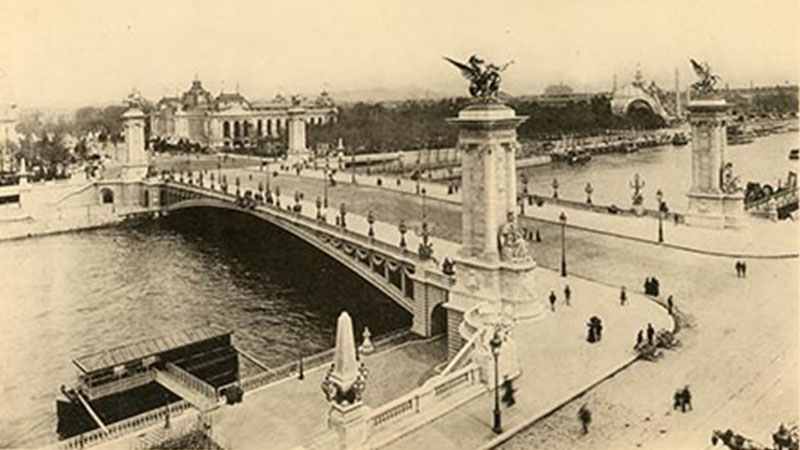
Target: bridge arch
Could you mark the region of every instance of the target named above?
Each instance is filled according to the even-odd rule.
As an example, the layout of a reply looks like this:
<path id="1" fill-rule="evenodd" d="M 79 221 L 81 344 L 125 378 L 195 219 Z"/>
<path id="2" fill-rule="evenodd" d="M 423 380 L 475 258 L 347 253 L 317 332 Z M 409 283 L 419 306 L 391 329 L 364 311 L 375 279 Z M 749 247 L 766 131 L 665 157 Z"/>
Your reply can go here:
<path id="1" fill-rule="evenodd" d="M 168 205 L 164 209 L 167 213 L 186 209 L 199 208 L 214 208 L 246 213 L 271 224 L 293 235 L 340 263 L 380 291 L 412 315 L 416 316 L 415 294 L 417 285 L 408 273 L 414 271 L 406 261 L 391 261 L 385 256 L 377 256 L 369 249 L 363 249 L 331 236 L 313 232 L 268 213 L 241 207 L 226 201 L 204 197 L 199 194 L 178 192 L 180 190 L 164 189 L 162 193 L 162 205 Z M 399 284 L 389 281 L 387 273 L 399 273 Z M 397 270 L 391 271 L 392 265 Z M 380 274 L 378 268 L 384 272 Z"/>

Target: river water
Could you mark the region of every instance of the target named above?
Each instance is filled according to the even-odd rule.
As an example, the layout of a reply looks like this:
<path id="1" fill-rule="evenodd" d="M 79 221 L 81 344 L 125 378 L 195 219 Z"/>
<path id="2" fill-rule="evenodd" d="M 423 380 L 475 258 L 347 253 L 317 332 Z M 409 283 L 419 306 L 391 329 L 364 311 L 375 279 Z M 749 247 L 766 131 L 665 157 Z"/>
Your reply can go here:
<path id="1" fill-rule="evenodd" d="M 4 309 L 0 321 L 0 447 L 35 445 L 55 438 L 55 401 L 60 385 L 72 383 L 77 372 L 70 360 L 83 354 L 209 322 L 235 330 L 236 343 L 272 367 L 333 347 L 335 336 L 335 321 L 340 311 L 346 309 L 353 318 L 357 333 L 367 324 L 375 336 L 410 325 L 410 315 L 365 282 L 300 241 L 271 226 L 243 214 L 208 210 L 175 214 L 165 219 L 106 229 L 0 243 L 0 303 Z"/>
<path id="2" fill-rule="evenodd" d="M 686 193 L 691 185 L 691 143 L 685 146 L 675 147 L 671 145 L 642 149 L 637 153 L 597 155 L 586 164 L 572 166 L 562 163 L 533 167 L 520 171 L 528 176 L 530 193 L 552 197 L 553 190 L 551 186 L 555 177 L 558 181 L 560 198 L 579 201 L 586 201 L 585 188 L 588 181 L 594 189 L 592 199 L 595 204 L 615 204 L 620 207 L 630 207 L 633 190 L 630 186 L 637 172 L 644 183 L 643 191 L 645 206 L 653 209 L 657 208 L 656 191 L 661 189 L 671 210 L 684 211 L 687 204 Z M 798 171 L 797 161 L 788 160 L 788 150 L 798 147 L 798 132 L 767 135 L 751 143 L 727 147 L 727 157 L 733 164 L 735 175 L 740 177 L 742 188 L 749 181 L 769 184 L 775 188 L 778 177 L 785 181 L 788 170 Z"/>

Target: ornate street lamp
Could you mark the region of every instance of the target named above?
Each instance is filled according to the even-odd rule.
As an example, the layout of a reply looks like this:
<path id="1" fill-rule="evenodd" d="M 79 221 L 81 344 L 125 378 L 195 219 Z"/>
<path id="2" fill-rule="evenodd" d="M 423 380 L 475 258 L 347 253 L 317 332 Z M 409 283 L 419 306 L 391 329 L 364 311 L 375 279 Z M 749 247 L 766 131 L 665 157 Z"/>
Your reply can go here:
<path id="1" fill-rule="evenodd" d="M 558 178 L 554 178 L 552 183 L 551 185 L 553 189 L 553 197 L 554 199 L 558 199 L 558 193 L 559 183 L 557 179 Z"/>
<path id="2" fill-rule="evenodd" d="M 345 203 L 341 203 L 340 206 L 340 224 L 343 229 L 346 229 L 346 220 L 345 222 L 346 214 L 346 207 Z"/>
<path id="3" fill-rule="evenodd" d="M 594 191 L 594 190 L 590 182 L 587 182 L 587 183 L 584 190 L 587 195 L 587 198 L 586 203 L 590 205 L 592 204 L 592 201 L 591 196 Z"/>
<path id="4" fill-rule="evenodd" d="M 561 274 L 562 278 L 567 276 L 567 268 L 565 254 L 565 231 L 567 220 L 566 214 L 562 211 L 559 216 L 559 220 L 562 226 L 561 240 L 562 246 Z"/>
<path id="5" fill-rule="evenodd" d="M 215 188 L 214 179 L 214 174 L 212 171 L 210 174 L 210 188 L 213 190 Z"/>
<path id="6" fill-rule="evenodd" d="M 240 192 L 240 180 L 238 176 L 235 178 L 236 192 L 236 197 L 240 197 L 241 193 Z"/>
<path id="7" fill-rule="evenodd" d="M 665 210 L 664 206 L 663 197 L 664 197 L 663 193 L 660 189 L 656 192 L 656 196 L 658 204 L 658 243 L 664 243 L 663 230 L 663 222 L 664 210 Z"/>
<path id="8" fill-rule="evenodd" d="M 492 430 L 495 434 L 499 434 L 503 432 L 501 421 L 501 413 L 499 403 L 499 369 L 498 358 L 500 353 L 500 349 L 502 345 L 502 340 L 499 335 L 499 331 L 496 327 L 493 337 L 489 342 L 494 362 L 494 382 L 495 394 L 494 398 L 493 425 Z"/>
<path id="9" fill-rule="evenodd" d="M 328 195 L 329 171 L 329 164 L 328 155 L 326 154 L 324 173 L 323 188 L 323 204 L 324 208 L 328 209 Z"/>
<path id="10" fill-rule="evenodd" d="M 278 186 L 277 185 L 275 189 L 276 201 L 276 205 L 279 209 L 281 207 L 280 200 L 280 187 Z"/>
<path id="11" fill-rule="evenodd" d="M 407 244 L 404 236 L 408 230 L 406 225 L 403 219 L 402 218 L 398 226 L 398 231 L 400 232 L 401 236 L 400 242 L 399 244 L 401 248 L 401 249 L 405 250 L 407 246 Z"/>
<path id="12" fill-rule="evenodd" d="M 375 221 L 375 217 L 373 212 L 371 209 L 368 213 L 367 221 L 369 225 L 369 229 L 368 234 L 369 238 L 374 238 L 375 235 L 373 225 Z"/>
<path id="13" fill-rule="evenodd" d="M 299 191 L 295 191 L 294 196 L 294 204 L 293 211 L 299 215 L 302 209 L 302 206 L 300 202 L 300 193 Z"/>
<path id="14" fill-rule="evenodd" d="M 643 201 L 643 197 L 641 193 L 641 189 L 646 185 L 643 179 L 641 179 L 639 174 L 635 173 L 634 179 L 628 184 L 634 191 L 632 199 L 633 205 L 636 206 L 641 205 Z"/>
<path id="15" fill-rule="evenodd" d="M 317 220 L 320 221 L 322 220 L 322 212 L 321 214 L 322 201 L 320 197 L 318 195 L 315 202 L 317 214 L 316 215 Z"/>

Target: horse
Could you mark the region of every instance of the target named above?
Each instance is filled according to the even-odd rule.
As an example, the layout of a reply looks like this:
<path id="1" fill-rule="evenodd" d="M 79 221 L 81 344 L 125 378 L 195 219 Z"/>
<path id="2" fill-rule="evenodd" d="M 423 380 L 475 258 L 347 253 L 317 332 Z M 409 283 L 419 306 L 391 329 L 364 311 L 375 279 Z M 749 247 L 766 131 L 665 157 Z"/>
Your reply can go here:
<path id="1" fill-rule="evenodd" d="M 719 442 L 720 442 L 731 450 L 769 450 L 769 448 L 758 444 L 752 440 L 732 431 L 730 428 L 723 432 L 715 429 L 712 434 L 711 441 L 714 446 Z"/>

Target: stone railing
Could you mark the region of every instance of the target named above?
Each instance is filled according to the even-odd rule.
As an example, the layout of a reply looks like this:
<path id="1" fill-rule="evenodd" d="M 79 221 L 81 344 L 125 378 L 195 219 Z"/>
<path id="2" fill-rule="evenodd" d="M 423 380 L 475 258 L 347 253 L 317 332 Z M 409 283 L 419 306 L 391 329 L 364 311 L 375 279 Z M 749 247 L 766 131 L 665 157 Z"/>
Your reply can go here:
<path id="1" fill-rule="evenodd" d="M 281 366 L 270 371 L 261 373 L 244 378 L 237 382 L 230 383 L 219 388 L 217 392 L 221 392 L 226 388 L 238 384 L 243 391 L 248 392 L 290 377 L 299 373 L 299 361 L 295 361 Z M 414 335 L 407 329 L 403 329 L 381 335 L 372 341 L 376 352 L 384 350 L 412 339 Z M 334 349 L 330 349 L 310 356 L 303 358 L 303 370 L 309 370 L 330 363 L 333 359 Z"/>
<path id="2" fill-rule="evenodd" d="M 447 403 L 446 398 L 454 392 L 463 388 L 480 384 L 479 367 L 473 363 L 456 371 L 451 374 L 433 382 L 429 382 L 411 392 L 373 410 L 367 418 L 367 422 L 370 436 L 379 432 L 385 427 L 401 419 L 405 420 L 420 414 L 425 414 L 428 419 L 433 419 L 431 412 Z"/>
<path id="3" fill-rule="evenodd" d="M 208 399 L 214 402 L 218 400 L 217 390 L 212 386 L 201 379 L 195 376 L 171 362 L 166 362 L 165 366 L 167 375 L 169 374 L 182 384 L 192 390 L 201 394 Z"/>
<path id="4" fill-rule="evenodd" d="M 462 365 L 468 362 L 478 344 L 482 339 L 487 331 L 487 327 L 483 325 L 479 318 L 479 311 L 480 305 L 477 305 L 465 312 L 463 320 L 459 326 L 459 333 L 466 342 L 452 359 L 448 363 L 437 377 L 443 377 L 448 375 Z"/>
<path id="5" fill-rule="evenodd" d="M 168 413 L 171 417 L 178 417 L 187 410 L 192 408 L 191 404 L 186 401 L 182 400 L 169 405 L 169 414 L 165 407 L 153 410 L 107 425 L 106 428 L 108 432 L 98 429 L 76 436 L 58 443 L 56 448 L 64 450 L 68 450 L 77 449 L 99 444 L 107 441 L 151 426 L 160 422 L 165 422 Z"/>
<path id="6" fill-rule="evenodd" d="M 621 206 L 616 205 L 590 204 L 585 202 L 560 198 L 555 198 L 541 195 L 529 194 L 532 199 L 532 204 L 526 204 L 526 210 L 537 207 L 537 202 L 547 203 L 568 208 L 590 211 L 598 213 L 609 214 L 621 216 L 639 216 L 631 205 Z M 684 223 L 684 218 L 683 214 L 672 212 L 668 212 L 663 215 L 664 221 L 675 221 L 677 215 L 678 223 Z M 660 211 L 648 209 L 643 209 L 642 215 L 650 217 L 658 218 Z M 612 213 L 611 210 L 617 211 Z"/>

